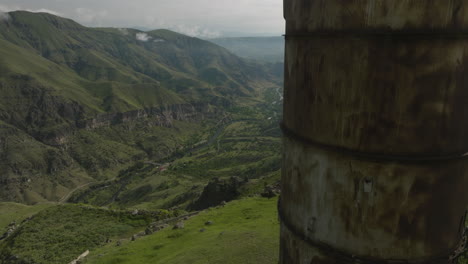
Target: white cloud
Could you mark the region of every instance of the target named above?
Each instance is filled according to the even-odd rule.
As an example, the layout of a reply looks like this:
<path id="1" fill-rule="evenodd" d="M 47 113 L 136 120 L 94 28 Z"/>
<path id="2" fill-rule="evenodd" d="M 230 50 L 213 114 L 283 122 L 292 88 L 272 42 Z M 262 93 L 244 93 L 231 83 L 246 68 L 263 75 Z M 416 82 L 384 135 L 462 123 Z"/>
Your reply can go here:
<path id="1" fill-rule="evenodd" d="M 154 39 L 153 42 L 158 43 L 165 42 L 165 40 L 163 39 Z"/>
<path id="2" fill-rule="evenodd" d="M 214 38 L 218 37 L 222 34 L 221 33 L 217 31 L 211 30 L 197 26 L 177 25 L 178 26 L 174 26 L 170 27 L 170 29 L 189 36 L 203 38 Z"/>
<path id="3" fill-rule="evenodd" d="M 150 37 L 147 33 L 136 33 L 136 39 L 140 41 L 146 42 L 151 39 L 151 35 Z"/>

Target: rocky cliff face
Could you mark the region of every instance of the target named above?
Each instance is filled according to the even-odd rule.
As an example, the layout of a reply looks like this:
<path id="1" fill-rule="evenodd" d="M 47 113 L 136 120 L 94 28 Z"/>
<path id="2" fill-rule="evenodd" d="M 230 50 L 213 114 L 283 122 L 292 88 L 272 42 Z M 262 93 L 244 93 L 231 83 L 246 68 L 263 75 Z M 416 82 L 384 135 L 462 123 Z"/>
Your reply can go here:
<path id="1" fill-rule="evenodd" d="M 92 118 L 84 119 L 84 108 L 75 102 L 69 102 L 58 96 L 53 96 L 46 93 L 39 87 L 24 85 L 13 86 L 20 91 L 20 96 L 10 98 L 8 103 L 15 107 L 0 110 L 0 200 L 22 202 L 33 202 L 51 200 L 58 200 L 75 187 L 85 182 L 88 175 L 100 175 L 102 171 L 144 157 L 144 152 L 138 149 L 145 146 L 133 146 L 132 150 L 120 149 L 115 149 L 114 144 L 120 146 L 132 143 L 126 142 L 125 136 L 110 145 L 100 146 L 102 139 L 93 139 L 95 129 L 117 129 L 127 123 L 144 122 L 144 127 L 155 127 L 174 128 L 174 121 L 190 122 L 195 123 L 202 120 L 218 118 L 224 112 L 220 108 L 207 104 L 181 104 L 135 110 L 119 113 L 109 113 L 97 114 Z M 92 155 L 102 155 L 102 153 L 90 153 L 86 155 L 85 151 L 103 147 L 129 153 L 117 159 L 108 154 L 96 160 Z M 158 151 L 158 156 L 170 155 L 174 148 L 168 148 L 161 144 Z M 81 138 L 83 133 L 79 131 L 88 131 L 83 141 L 76 138 Z"/>
<path id="2" fill-rule="evenodd" d="M 158 107 L 148 108 L 119 113 L 112 113 L 98 114 L 95 118 L 78 121 L 76 126 L 79 128 L 91 129 L 134 121 L 151 117 L 153 120 L 153 124 L 157 126 L 172 127 L 172 120 L 193 122 L 211 118 L 215 118 L 220 115 L 223 111 L 206 103 L 201 104 L 180 104 Z"/>

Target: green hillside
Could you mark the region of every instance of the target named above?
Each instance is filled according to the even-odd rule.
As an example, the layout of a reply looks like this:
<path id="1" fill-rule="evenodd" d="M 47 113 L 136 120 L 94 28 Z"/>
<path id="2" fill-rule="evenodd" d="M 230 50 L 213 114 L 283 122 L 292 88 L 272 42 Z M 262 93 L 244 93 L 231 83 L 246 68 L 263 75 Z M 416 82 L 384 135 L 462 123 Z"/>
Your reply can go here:
<path id="1" fill-rule="evenodd" d="M 187 148 L 197 134 L 201 139 L 209 137 L 211 132 L 219 123 L 238 118 L 245 118 L 246 108 L 254 118 L 265 119 L 269 109 L 265 95 L 279 89 L 280 77 L 268 68 L 239 58 L 223 48 L 209 42 L 165 30 L 145 32 L 132 29 L 98 28 L 87 28 L 71 20 L 44 13 L 17 11 L 9 13 L 10 19 L 0 21 L 0 123 L 0 201 L 9 201 L 31 203 L 60 200 L 68 197 L 82 186 L 118 178 L 121 172 L 140 162 L 153 162 L 165 159 Z"/>
<path id="2" fill-rule="evenodd" d="M 17 223 L 16 231 L 0 244 L 0 263 L 68 263 L 86 250 L 105 245 L 111 239 L 128 237 L 146 227 L 152 222 L 175 216 L 177 212 L 169 212 L 164 210 L 134 214 L 128 211 L 114 211 L 78 205 L 60 205 L 43 210 L 22 223 Z"/>
<path id="3" fill-rule="evenodd" d="M 4 241 L 0 240 L 0 263 L 16 264 L 35 263 L 68 263 L 89 249 L 90 255 L 85 259 L 85 263 L 218 263 L 222 261 L 229 263 L 277 263 L 279 226 L 276 214 L 277 199 L 257 198 L 248 198 L 231 202 L 222 207 L 208 209 L 193 216 L 184 216 L 180 211 L 141 211 L 137 212 L 103 209 L 80 205 L 64 205 L 50 207 L 41 211 L 26 221 L 17 223 L 16 231 Z M 183 229 L 173 229 L 174 225 L 183 222 Z"/>
<path id="4" fill-rule="evenodd" d="M 25 219 L 32 216 L 45 209 L 54 205 L 53 203 L 49 203 L 37 204 L 33 206 L 29 206 L 22 204 L 12 203 L 8 202 L 0 203 L 0 234 L 10 223 L 19 223 Z"/>
<path id="5" fill-rule="evenodd" d="M 118 82 L 130 84 L 141 83 L 158 83 L 164 87 L 178 92 L 184 95 L 187 100 L 207 100 L 206 96 L 213 97 L 221 97 L 229 95 L 251 96 L 255 94 L 254 89 L 261 88 L 261 83 L 271 83 L 272 78 L 266 71 L 257 65 L 249 63 L 233 55 L 223 48 L 206 41 L 186 36 L 166 30 L 158 30 L 145 33 L 131 29 L 112 29 L 86 28 L 70 20 L 43 13 L 38 14 L 19 11 L 10 13 L 11 20 L 0 24 L 0 35 L 6 40 L 16 45 L 33 51 L 46 59 L 70 69 L 84 79 L 95 82 Z M 146 41 L 137 39 L 138 34 L 144 34 L 148 37 Z"/>
<path id="6" fill-rule="evenodd" d="M 184 222 L 184 229 L 175 230 L 168 228 L 149 236 L 144 237 L 135 241 L 123 241 L 122 246 L 118 247 L 113 244 L 109 244 L 102 248 L 93 252 L 85 263 L 98 263 L 102 264 L 119 263 L 137 264 L 152 263 L 176 264 L 195 263 L 212 264 L 219 263 L 272 264 L 278 262 L 279 248 L 279 223 L 277 219 L 276 206 L 277 199 L 252 198 L 228 203 L 225 207 L 208 210 Z M 213 224 L 206 225 L 207 221 Z"/>
<path id="7" fill-rule="evenodd" d="M 257 194 L 262 192 L 265 184 L 273 184 L 279 180 L 280 158 L 280 139 L 276 121 L 266 121 L 252 120 L 248 121 L 235 121 L 218 129 L 219 134 L 210 144 L 206 143 L 201 146 L 184 151 L 162 163 L 149 162 L 141 163 L 124 171 L 114 180 L 95 184 L 86 189 L 76 192 L 68 201 L 88 203 L 98 206 L 109 206 L 119 208 L 155 209 L 175 207 L 186 210 L 191 209 L 201 195 L 206 184 L 212 179 L 218 178 L 222 180 L 234 177 L 241 179 L 239 186 L 234 186 L 232 190 L 238 194 L 231 197 L 222 192 L 211 194 L 206 198 L 215 202 L 216 197 L 221 197 L 217 202 L 225 201 L 242 196 L 244 194 Z"/>

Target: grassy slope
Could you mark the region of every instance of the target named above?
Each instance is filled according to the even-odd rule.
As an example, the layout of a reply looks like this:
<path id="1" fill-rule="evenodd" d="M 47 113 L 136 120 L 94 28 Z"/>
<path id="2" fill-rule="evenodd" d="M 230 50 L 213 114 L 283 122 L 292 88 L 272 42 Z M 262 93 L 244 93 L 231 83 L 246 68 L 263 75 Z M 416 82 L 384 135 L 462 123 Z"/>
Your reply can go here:
<path id="1" fill-rule="evenodd" d="M 7 226 L 13 222 L 19 223 L 25 219 L 34 215 L 40 211 L 54 205 L 53 203 L 49 203 L 37 204 L 33 206 L 29 206 L 21 204 L 15 203 L 5 202 L 0 204 L 0 233 L 2 233 Z"/>
<path id="2" fill-rule="evenodd" d="M 147 225 L 156 219 L 151 214 L 133 215 L 128 212 L 120 211 L 111 211 L 103 209 L 74 205 L 60 205 L 48 208 L 33 216 L 31 220 L 22 224 L 18 230 L 11 236 L 0 244 L 0 263 L 9 263 L 7 259 L 9 255 L 15 255 L 29 263 L 54 263 L 61 264 L 69 262 L 88 249 L 91 250 L 105 244 L 108 238 L 115 239 L 126 238 L 138 231 L 144 230 Z M 161 211 L 160 217 L 165 217 L 170 216 L 170 213 Z"/>
<path id="3" fill-rule="evenodd" d="M 11 96 L 17 96 L 18 91 L 14 90 L 15 86 L 18 81 L 8 76 L 21 74 L 37 81 L 33 84 L 39 86 L 48 87 L 53 92 L 52 95 L 62 95 L 67 98 L 77 100 L 84 106 L 90 109 L 98 109 L 99 101 L 88 93 L 85 89 L 78 84 L 82 79 L 71 71 L 56 64 L 38 55 L 31 50 L 16 46 L 4 40 L 0 39 L 0 66 L 3 70 L 0 74 L 2 85 L 2 92 L 3 96 L 2 105 L 7 111 L 11 107 L 10 104 L 15 102 L 7 100 L 4 96 L 9 95 L 9 99 L 11 100 Z M 31 82 L 28 84 L 33 85 Z"/>
<path id="4" fill-rule="evenodd" d="M 133 242 L 128 241 L 120 247 L 111 244 L 93 252 L 86 263 L 114 264 L 119 263 L 137 264 L 152 263 L 176 264 L 197 263 L 203 264 L 216 263 L 249 264 L 276 263 L 278 259 L 279 238 L 279 227 L 276 212 L 276 199 L 250 198 L 228 203 L 225 207 L 207 210 L 185 222 L 185 228 L 181 230 L 167 229 Z M 204 226 L 206 221 L 212 221 L 214 225 Z M 202 228 L 207 229 L 203 232 L 199 232 Z"/>
<path id="5" fill-rule="evenodd" d="M 85 108 L 86 112 L 91 116 L 96 113 L 101 113 L 107 111 L 127 111 L 141 108 L 184 103 L 184 101 L 173 92 L 160 87 L 154 80 L 149 83 L 145 83 L 143 79 L 137 84 L 124 83 L 113 81 L 90 81 L 78 75 L 71 69 L 47 59 L 39 55 L 32 50 L 16 46 L 4 40 L 0 39 L 0 67 L 4 69 L 0 75 L 2 83 L 3 95 L 17 96 L 18 91 L 13 89 L 18 82 L 9 76 L 21 74 L 35 81 L 30 81 L 28 85 L 43 87 L 47 88 L 49 93 L 65 98 L 65 100 L 77 102 Z M 14 106 L 8 105 L 15 102 L 3 101 L 3 107 L 8 110 Z M 112 98 L 112 106 L 105 103 L 107 98 Z"/>
<path id="6" fill-rule="evenodd" d="M 0 185 L 0 199 L 10 201 L 21 201 L 32 204 L 38 202 L 45 202 L 49 200 L 58 200 L 72 188 L 76 186 L 92 180 L 83 169 L 62 150 L 51 147 L 36 140 L 22 131 L 0 121 L 0 140 L 3 141 L 0 147 L 0 169 L 2 172 L 0 179 L 7 179 L 6 184 Z"/>

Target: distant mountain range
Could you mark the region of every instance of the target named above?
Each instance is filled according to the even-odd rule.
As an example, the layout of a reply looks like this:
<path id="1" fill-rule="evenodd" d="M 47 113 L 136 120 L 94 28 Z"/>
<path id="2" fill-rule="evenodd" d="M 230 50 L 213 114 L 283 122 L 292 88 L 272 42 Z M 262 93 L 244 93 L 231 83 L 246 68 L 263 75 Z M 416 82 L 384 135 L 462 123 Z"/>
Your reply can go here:
<path id="1" fill-rule="evenodd" d="M 275 63 L 284 61 L 284 37 L 277 36 L 279 37 L 242 37 L 224 38 L 210 39 L 208 40 L 216 44 L 224 47 L 238 56 L 245 58 L 251 59 L 262 62 L 268 62 Z"/>
<path id="2" fill-rule="evenodd" d="M 71 20 L 48 14 L 19 11 L 9 13 L 10 19 L 0 21 L 0 200 L 33 203 L 40 201 L 58 201 L 76 188 L 98 179 L 102 180 L 111 178 L 120 170 L 144 159 L 161 159 L 181 149 L 182 141 L 190 136 L 190 131 L 200 129 L 201 120 L 208 127 L 244 109 L 255 109 L 265 103 L 264 94 L 269 91 L 278 91 L 282 81 L 277 68 L 241 58 L 224 48 L 210 42 L 165 30 L 158 30 L 145 32 L 133 29 L 101 28 L 87 28 Z M 275 61 L 275 51 L 281 44 L 281 38 L 265 39 L 242 39 L 231 42 L 234 46 L 241 42 L 250 44 L 233 52 L 243 57 L 250 57 L 246 51 L 250 46 L 254 55 L 264 50 L 263 56 L 270 61 Z M 212 42 L 225 44 L 231 41 L 219 39 Z"/>

